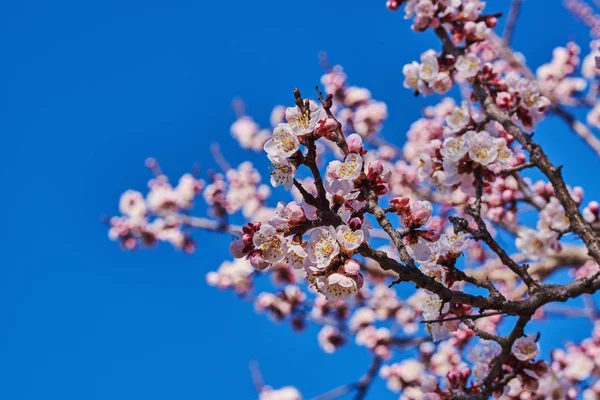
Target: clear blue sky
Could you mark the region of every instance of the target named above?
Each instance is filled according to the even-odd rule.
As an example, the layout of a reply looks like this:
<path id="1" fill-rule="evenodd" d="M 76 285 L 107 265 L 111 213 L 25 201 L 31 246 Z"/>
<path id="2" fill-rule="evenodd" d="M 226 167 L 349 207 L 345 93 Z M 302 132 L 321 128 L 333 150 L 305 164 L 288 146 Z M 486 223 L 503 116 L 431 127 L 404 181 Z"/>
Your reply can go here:
<path id="1" fill-rule="evenodd" d="M 415 120 L 426 102 L 402 88 L 401 68 L 430 46 L 440 47 L 430 34 L 413 35 L 401 13 L 388 13 L 383 0 L 225 1 L 35 1 L 4 2 L 0 10 L 0 177 L 3 184 L 0 277 L 0 397 L 7 399 L 255 399 L 247 361 L 258 359 L 266 381 L 275 386 L 296 384 L 308 398 L 362 375 L 370 357 L 364 349 L 350 347 L 331 357 L 320 351 L 314 334 L 295 335 L 287 325 L 274 325 L 232 295 L 207 286 L 203 276 L 227 257 L 228 238 L 198 233 L 199 253 L 190 257 L 162 245 L 158 250 L 124 253 L 110 240 L 100 217 L 116 212 L 120 193 L 131 187 L 143 190 L 149 175 L 142 163 L 147 156 L 155 156 L 174 179 L 198 162 L 207 167 L 214 166 L 207 145 L 216 139 L 222 142 L 226 157 L 234 164 L 246 157 L 228 136 L 233 117 L 229 104 L 236 94 L 246 99 L 249 112 L 265 125 L 273 105 L 291 102 L 291 89 L 296 86 L 309 93 L 322 75 L 316 54 L 325 49 L 333 62 L 343 64 L 353 84 L 370 88 L 375 98 L 387 102 L 391 115 L 383 135 L 400 144 L 410 123 Z M 523 7 L 523 20 L 515 35 L 516 48 L 525 52 L 535 67 L 549 58 L 553 46 L 576 38 L 587 51 L 587 31 L 560 8 L 559 1 L 527 0 Z M 566 163 L 564 173 L 570 182 L 587 185 L 588 198 L 600 198 L 600 190 L 592 177 L 600 164 L 558 120 L 548 120 L 538 136 L 558 163 Z M 582 321 L 568 322 L 572 339 L 582 338 L 591 328 Z M 373 398 L 396 399 L 379 382 L 374 389 Z M 489 11 L 507 10 L 508 0 L 489 1 Z M 556 341 L 550 334 L 542 339 L 546 350 Z M 264 157 L 256 157 L 266 175 Z M 588 174 L 577 173 L 574 162 Z"/>

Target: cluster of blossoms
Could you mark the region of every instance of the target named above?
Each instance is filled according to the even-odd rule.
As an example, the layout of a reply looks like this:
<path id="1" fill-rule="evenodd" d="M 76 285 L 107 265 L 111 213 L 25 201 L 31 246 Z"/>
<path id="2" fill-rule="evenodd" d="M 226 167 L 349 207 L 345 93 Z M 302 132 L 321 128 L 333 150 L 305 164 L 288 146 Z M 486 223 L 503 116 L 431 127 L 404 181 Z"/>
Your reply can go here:
<path id="1" fill-rule="evenodd" d="M 383 122 L 388 118 L 387 107 L 385 103 L 372 99 L 370 91 L 365 88 L 353 86 L 349 86 L 347 82 L 347 77 L 340 65 L 331 68 L 322 76 L 321 81 L 327 93 L 332 94 L 334 102 L 331 111 L 341 123 L 344 131 L 349 133 L 354 132 L 364 138 L 371 138 L 381 130 Z"/>
<path id="2" fill-rule="evenodd" d="M 257 123 L 250 117 L 242 114 L 231 126 L 231 134 L 238 142 L 242 148 L 247 149 L 258 150 L 262 148 L 270 135 L 270 131 L 267 129 L 261 129 Z"/>
<path id="3" fill-rule="evenodd" d="M 294 230 L 310 226 L 319 220 L 319 210 L 305 201 L 301 202 L 280 203 L 266 223 L 255 222 L 244 227 L 238 239 L 231 244 L 232 253 L 237 257 L 246 257 L 256 269 L 263 270 L 276 263 L 285 262 L 295 269 L 303 269 L 314 288 L 331 300 L 348 298 L 357 293 L 364 283 L 359 262 L 352 258 L 362 243 L 369 238 L 368 221 L 364 219 L 364 200 L 354 182 L 361 177 L 369 182 L 376 182 L 380 191 L 386 192 L 386 178 L 389 174 L 380 162 L 365 163 L 362 156 L 365 152 L 360 135 L 355 134 L 348 137 L 348 153 L 343 162 L 335 160 L 328 164 L 324 186 L 327 191 L 327 200 L 335 211 L 340 223 L 337 227 L 317 227 L 306 230 L 307 240 L 303 240 L 301 233 L 293 234 Z M 272 163 L 271 182 L 273 186 L 283 185 L 287 189 L 291 188 L 297 168 L 305 156 L 300 150 L 301 144 L 315 147 L 313 135 L 318 134 L 326 137 L 337 128 L 337 122 L 330 122 L 323 108 L 313 101 L 307 101 L 284 111 L 287 123 L 280 123 L 274 129 L 272 138 L 264 144 L 264 149 Z"/>
<path id="4" fill-rule="evenodd" d="M 533 200 L 540 208 L 539 217 L 536 229 L 526 228 L 520 228 L 515 243 L 517 248 L 530 259 L 535 260 L 539 260 L 552 252 L 560 252 L 561 246 L 558 240 L 563 233 L 569 232 L 570 228 L 570 222 L 563 207 L 559 201 L 555 196 L 554 190 L 551 186 L 539 181 L 531 185 L 534 195 Z M 570 195 L 578 204 L 582 202 L 583 198 L 583 189 L 580 187 L 575 187 L 570 191 Z"/>
<path id="5" fill-rule="evenodd" d="M 262 183 L 261 176 L 250 162 L 244 162 L 235 169 L 230 169 L 224 174 L 213 174 L 211 183 L 207 185 L 203 193 L 206 204 L 211 207 L 211 213 L 216 217 L 221 217 L 241 211 L 246 218 L 251 218 L 262 219 L 268 212 L 264 206 L 271 193 L 270 188 L 266 185 Z"/>
<path id="6" fill-rule="evenodd" d="M 307 295 L 296 286 L 291 285 L 287 285 L 278 295 L 266 292 L 260 293 L 255 304 L 257 311 L 268 312 L 275 320 L 279 321 L 283 319 L 287 316 L 298 310 L 305 300 Z"/>
<path id="7" fill-rule="evenodd" d="M 555 190 L 556 182 L 533 181 L 520 172 L 535 165 L 527 133 L 551 110 L 584 105 L 591 108 L 587 124 L 600 128 L 600 107 L 597 99 L 599 42 L 591 42 L 591 53 L 579 62 L 580 48 L 572 42 L 555 50 L 551 61 L 538 69 L 536 74 L 527 73 L 524 58 L 499 44 L 492 31 L 499 16 L 482 14 L 486 3 L 479 0 L 389 0 L 387 6 L 394 11 L 402 5 L 414 31 L 434 30 L 443 43 L 443 51 L 429 50 L 404 68 L 404 86 L 419 95 L 445 94 L 458 84 L 465 101 L 444 98 L 439 104 L 425 108 L 423 117 L 410 126 L 403 148 L 387 143 L 379 134 L 388 115 L 387 105 L 373 99 L 369 89 L 349 85 L 342 67 L 327 67 L 321 81 L 329 95 L 316 101 L 303 99 L 296 90 L 294 107 L 275 106 L 270 116 L 271 129 L 263 129 L 241 111 L 230 132 L 243 148 L 265 152 L 270 163 L 269 184 L 289 192 L 291 200 L 270 204 L 271 188 L 262 182 L 261 172 L 249 162 L 211 175 L 207 183 L 187 174 L 173 187 L 152 159 L 148 165 L 155 173 L 146 196 L 136 191 L 125 191 L 120 202 L 121 216 L 110 219 L 110 237 L 119 240 L 126 249 L 163 240 L 189 252 L 195 248 L 188 231 L 194 227 L 235 234 L 229 250 L 235 258 L 205 276 L 209 285 L 235 292 L 277 322 L 288 321 L 299 332 L 311 322 L 321 326 L 317 338 L 322 350 L 330 354 L 353 342 L 371 352 L 380 377 L 404 400 L 436 400 L 457 398 L 540 399 L 600 398 L 600 328 L 580 344 L 553 351 L 550 361 L 540 360 L 539 336 L 524 328 L 530 318 L 549 318 L 544 308 L 528 308 L 556 285 L 543 285 L 543 280 L 558 268 L 572 267 L 573 284 L 597 279 L 600 269 L 597 260 L 589 257 L 587 248 L 562 239 L 573 232 L 581 237 L 565 208 L 565 197 L 582 209 L 582 221 L 596 225 L 600 220 L 600 205 L 592 200 L 583 207 L 583 189 L 578 187 Z M 259 392 L 260 400 L 283 399 L 300 400 L 301 394 L 292 386 L 276 390 L 266 387 Z M 213 220 L 188 216 L 201 193 Z M 518 253 L 512 256 L 501 245 L 497 227 L 506 232 Z M 400 297 L 393 286 L 405 281 L 416 284 L 416 289 Z M 265 289 L 254 281 L 268 275 L 274 290 Z M 499 336 L 513 322 L 506 314 L 520 319 L 510 335 Z M 347 387 L 360 391 L 370 383 L 362 380 Z M 244 218 L 242 227 L 231 225 L 235 218 Z M 536 212 L 536 223 L 521 214 Z M 377 371 L 373 368 L 364 379 L 374 379 Z M 412 350 L 397 359 L 398 350 Z"/>
<path id="8" fill-rule="evenodd" d="M 417 32 L 422 32 L 429 28 L 435 29 L 444 24 L 451 24 L 453 28 L 452 33 L 452 39 L 457 45 L 465 41 L 478 41 L 485 37 L 490 28 L 496 27 L 497 19 L 493 16 L 489 16 L 481 15 L 486 3 L 480 0 L 407 0 L 404 8 L 405 14 L 405 19 L 413 19 L 414 22 L 411 28 Z M 387 7 L 393 11 L 399 8 L 404 1 L 398 0 L 387 0 Z"/>
<path id="9" fill-rule="evenodd" d="M 570 42 L 564 47 L 558 47 L 554 50 L 551 62 L 541 66 L 536 70 L 537 83 L 543 93 L 551 99 L 554 104 L 570 106 L 584 106 L 590 108 L 586 119 L 587 125 L 600 130 L 600 107 L 596 101 L 600 88 L 598 79 L 600 72 L 597 66 L 600 59 L 600 41 L 594 40 L 589 43 L 590 51 L 580 63 L 581 48 L 575 43 Z M 577 123 L 577 129 L 584 129 L 582 123 Z"/>
<path id="10" fill-rule="evenodd" d="M 380 372 L 380 376 L 387 381 L 387 386 L 389 390 L 396 392 L 402 392 L 401 399 L 404 400 L 423 398 L 424 393 L 430 393 L 429 398 L 433 400 L 437 398 L 431 395 L 438 387 L 438 383 L 435 377 L 427 374 L 423 363 L 414 359 L 408 359 L 399 363 L 383 366 Z"/>
<path id="11" fill-rule="evenodd" d="M 181 177 L 176 187 L 172 186 L 165 175 L 159 173 L 148 183 L 149 191 L 145 198 L 139 191 L 129 190 L 123 193 L 119 202 L 119 209 L 123 216 L 111 218 L 109 222 L 110 228 L 108 237 L 112 240 L 119 240 L 123 247 L 127 249 L 135 249 L 140 243 L 150 247 L 160 240 L 171 244 L 175 247 L 188 252 L 194 252 L 195 245 L 189 234 L 185 232 L 186 222 L 179 217 L 179 211 L 192 209 L 194 200 L 204 186 L 204 182 L 195 178 L 191 174 L 186 174 Z M 150 158 L 147 162 L 148 167 L 156 170 L 156 162 Z"/>
<path id="12" fill-rule="evenodd" d="M 217 287 L 220 289 L 234 289 L 236 292 L 241 294 L 249 292 L 253 287 L 252 276 L 255 271 L 247 260 L 241 259 L 235 259 L 232 261 L 224 261 L 216 271 L 212 271 L 207 274 L 206 279 L 209 285 Z"/>
<path id="13" fill-rule="evenodd" d="M 553 361 L 550 366 L 550 370 L 542 383 L 546 384 L 546 392 L 562 395 L 566 399 L 572 399 L 577 398 L 577 385 L 585 382 L 589 383 L 586 390 L 582 393 L 584 399 L 596 399 L 600 394 L 600 385 L 598 385 L 598 379 L 600 375 L 600 328 L 597 322 L 591 336 L 577 345 L 573 344 L 569 344 L 565 350 L 557 349 L 552 352 L 552 357 Z"/>
<path id="14" fill-rule="evenodd" d="M 460 55 L 456 60 L 452 57 L 438 55 L 434 50 L 429 50 L 421 55 L 420 63 L 415 61 L 404 66 L 403 73 L 405 76 L 403 87 L 414 90 L 416 94 L 421 94 L 426 95 L 434 93 L 443 94 L 447 93 L 454 86 L 455 80 L 454 74 L 456 71 L 461 79 L 470 79 L 476 76 L 481 66 L 481 62 L 475 54 Z"/>
<path id="15" fill-rule="evenodd" d="M 571 42 L 565 47 L 558 47 L 554 50 L 552 59 L 550 63 L 540 66 L 536 72 L 539 87 L 555 101 L 564 104 L 572 105 L 574 101 L 573 96 L 586 88 L 587 84 L 586 79 L 570 76 L 575 72 L 579 65 L 580 61 L 579 57 L 580 49 L 575 43 Z"/>

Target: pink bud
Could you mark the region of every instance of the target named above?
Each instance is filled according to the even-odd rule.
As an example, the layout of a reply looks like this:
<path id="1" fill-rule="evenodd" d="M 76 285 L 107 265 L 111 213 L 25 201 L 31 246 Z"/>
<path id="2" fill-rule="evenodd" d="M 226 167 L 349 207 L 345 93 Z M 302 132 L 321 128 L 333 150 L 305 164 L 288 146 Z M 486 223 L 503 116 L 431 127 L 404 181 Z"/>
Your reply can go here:
<path id="1" fill-rule="evenodd" d="M 306 219 L 305 216 L 304 211 L 301 206 L 294 202 L 290 202 L 286 207 L 285 211 L 286 215 L 290 221 L 295 222 L 300 222 Z"/>
<path id="2" fill-rule="evenodd" d="M 576 186 L 575 188 L 574 186 L 572 193 L 575 201 L 579 203 L 580 202 L 583 200 L 584 194 L 584 190 L 582 187 Z"/>
<path id="3" fill-rule="evenodd" d="M 364 154 L 364 148 L 362 139 L 359 134 L 353 133 L 347 137 L 347 140 L 348 148 L 351 153 L 355 153 L 360 155 Z"/>
<path id="4" fill-rule="evenodd" d="M 252 266 L 256 269 L 261 271 L 265 269 L 269 266 L 269 264 L 263 257 L 261 253 L 261 252 L 256 250 L 251 253 L 248 258 Z"/>
<path id="5" fill-rule="evenodd" d="M 246 246 L 242 240 L 237 240 L 233 242 L 232 242 L 229 248 L 230 251 L 235 258 L 241 258 L 245 255 L 244 250 Z"/>
<path id="6" fill-rule="evenodd" d="M 414 19 L 413 30 L 418 31 L 422 31 L 426 30 L 429 25 L 430 19 L 430 17 L 417 15 Z"/>
<path id="7" fill-rule="evenodd" d="M 327 118 L 327 119 L 320 120 L 317 122 L 316 131 L 317 133 L 324 134 L 335 131 L 338 125 L 338 123 L 335 119 L 331 118 Z"/>
<path id="8" fill-rule="evenodd" d="M 467 21 L 464 25 L 464 27 L 463 29 L 465 34 L 467 35 L 471 35 L 475 33 L 477 28 L 477 24 L 475 22 L 471 21 Z"/>
<path id="9" fill-rule="evenodd" d="M 380 196 L 386 194 L 390 191 L 390 188 L 389 183 L 383 182 L 379 182 L 381 183 L 377 183 L 374 187 L 376 194 Z"/>
<path id="10" fill-rule="evenodd" d="M 391 200 L 391 204 L 396 208 L 396 213 L 400 215 L 406 214 L 408 212 L 410 200 L 408 197 L 397 197 Z"/>
<path id="11" fill-rule="evenodd" d="M 410 213 L 409 217 L 410 221 L 409 225 L 413 229 L 424 225 L 428 222 L 432 215 L 432 210 L 431 203 L 424 201 L 416 201 L 411 204 L 410 209 Z"/>
<path id="12" fill-rule="evenodd" d="M 486 18 L 485 22 L 487 27 L 491 28 L 495 28 L 497 25 L 498 19 L 495 17 L 489 16 L 491 17 Z"/>
<path id="13" fill-rule="evenodd" d="M 429 229 L 427 230 L 419 231 L 419 236 L 425 240 L 431 242 L 435 242 L 439 240 L 441 236 L 439 232 L 434 230 Z"/>
<path id="14" fill-rule="evenodd" d="M 190 238 L 186 238 L 185 240 L 182 248 L 183 250 L 186 254 L 190 254 L 194 253 L 196 249 L 196 245 Z"/>
<path id="15" fill-rule="evenodd" d="M 152 169 L 156 167 L 157 163 L 156 159 L 150 157 L 146 159 L 145 164 L 147 168 Z"/>
<path id="16" fill-rule="evenodd" d="M 358 273 L 357 275 L 354 275 L 350 277 L 355 280 L 357 284 L 357 288 L 360 289 L 363 287 L 364 283 L 364 278 L 362 274 Z"/>
<path id="17" fill-rule="evenodd" d="M 468 379 L 471 374 L 471 370 L 467 367 L 465 367 L 459 370 L 454 370 L 448 373 L 447 377 L 449 382 L 452 387 L 459 388 L 465 387 L 467 383 Z"/>
<path id="18" fill-rule="evenodd" d="M 502 204 L 502 199 L 499 195 L 495 194 L 490 194 L 488 198 L 488 204 L 491 206 L 498 206 Z"/>
<path id="19" fill-rule="evenodd" d="M 502 193 L 502 197 L 503 201 L 507 202 L 512 200 L 513 196 L 513 191 L 511 190 L 504 190 Z"/>
<path id="20" fill-rule="evenodd" d="M 348 221 L 348 226 L 349 226 L 351 230 L 355 231 L 362 228 L 362 220 L 356 216 Z"/>
<path id="21" fill-rule="evenodd" d="M 389 0 L 386 2 L 386 6 L 390 11 L 394 11 L 397 10 L 400 6 L 402 2 L 403 1 L 395 0 Z"/>
<path id="22" fill-rule="evenodd" d="M 242 237 L 242 243 L 245 245 L 252 243 L 253 237 L 253 235 L 251 234 L 244 234 Z"/>
<path id="23" fill-rule="evenodd" d="M 356 260 L 352 259 L 347 259 L 344 265 L 344 272 L 348 275 L 357 275 L 360 271 L 360 265 Z"/>
<path id="24" fill-rule="evenodd" d="M 372 179 L 379 175 L 383 172 L 383 164 L 380 160 L 376 160 L 376 161 L 370 163 L 368 167 L 368 171 L 367 175 L 368 179 Z"/>
<path id="25" fill-rule="evenodd" d="M 123 241 L 123 243 L 124 247 L 128 249 L 134 249 L 136 246 L 136 242 L 135 238 L 131 237 L 130 237 Z"/>
<path id="26" fill-rule="evenodd" d="M 514 99 L 512 95 L 510 93 L 506 92 L 499 92 L 496 96 L 495 101 L 497 106 L 501 108 L 508 109 L 513 107 L 514 105 Z"/>

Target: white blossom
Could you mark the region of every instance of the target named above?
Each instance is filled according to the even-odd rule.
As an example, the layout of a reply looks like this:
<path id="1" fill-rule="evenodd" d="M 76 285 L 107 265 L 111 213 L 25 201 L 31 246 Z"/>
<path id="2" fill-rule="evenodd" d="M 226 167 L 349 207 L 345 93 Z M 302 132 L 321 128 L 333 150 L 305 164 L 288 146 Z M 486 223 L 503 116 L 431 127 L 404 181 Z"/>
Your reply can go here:
<path id="1" fill-rule="evenodd" d="M 278 161 L 286 159 L 298 151 L 299 147 L 299 142 L 297 137 L 288 124 L 280 124 L 273 130 L 273 137 L 266 142 L 264 146 L 264 149 L 267 153 L 272 161 Z"/>

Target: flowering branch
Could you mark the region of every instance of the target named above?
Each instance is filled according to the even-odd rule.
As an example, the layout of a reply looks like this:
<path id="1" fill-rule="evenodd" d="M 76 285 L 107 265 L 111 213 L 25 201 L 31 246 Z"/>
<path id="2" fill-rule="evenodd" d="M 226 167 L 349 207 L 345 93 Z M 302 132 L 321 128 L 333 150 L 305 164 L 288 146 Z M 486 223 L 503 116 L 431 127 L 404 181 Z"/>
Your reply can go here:
<path id="1" fill-rule="evenodd" d="M 550 361 L 540 360 L 539 335 L 525 334 L 530 320 L 558 315 L 598 320 L 598 311 L 590 296 L 600 288 L 600 204 L 593 201 L 583 205 L 583 188 L 567 186 L 562 175 L 530 133 L 550 111 L 563 119 L 600 155 L 600 144 L 588 126 L 578 121 L 566 107 L 589 107 L 588 125 L 600 127 L 597 82 L 582 99 L 581 81 L 573 77 L 580 49 L 572 43 L 554 53 L 553 60 L 533 74 L 509 47 L 522 2 L 513 0 L 502 40 L 492 32 L 501 13 L 483 13 L 484 3 L 478 0 L 387 0 L 388 9 L 395 10 L 403 5 L 416 33 L 432 28 L 442 43 L 442 51 L 428 50 L 416 61 L 404 67 L 404 85 L 417 95 L 446 94 L 458 83 L 465 97 L 460 104 L 447 96 L 440 104 L 424 109 L 424 116 L 412 125 L 402 148 L 379 136 L 388 113 L 386 105 L 373 99 L 369 90 L 348 85 L 343 68 L 327 64 L 315 100 L 306 99 L 295 88 L 293 107 L 276 106 L 271 116 L 271 128 L 262 128 L 238 106 L 231 132 L 243 148 L 267 153 L 270 185 L 289 191 L 289 198 L 274 204 L 270 187 L 262 183 L 260 172 L 248 161 L 233 168 L 214 145 L 211 150 L 223 173 L 210 174 L 206 182 L 188 174 L 173 186 L 154 160 L 148 164 L 154 175 L 147 195 L 128 190 L 120 200 L 121 216 L 110 219 L 110 236 L 128 249 L 165 242 L 190 253 L 195 250 L 192 227 L 234 235 L 230 250 L 234 258 L 206 275 L 209 285 L 234 291 L 275 322 L 285 322 L 302 332 L 309 323 L 321 326 L 317 341 L 325 352 L 332 353 L 352 340 L 373 354 L 373 361 L 362 378 L 316 398 L 326 400 L 353 393 L 356 399 L 364 399 L 378 374 L 405 399 L 550 398 L 572 398 L 578 389 L 600 395 L 600 388 L 585 387 L 586 378 L 600 378 L 600 366 L 595 366 L 600 330 L 584 343 L 567 347 L 568 357 L 556 351 Z M 261 400 L 300 399 L 296 388 L 271 389 L 262 380 L 257 389 Z M 582 296 L 585 308 L 558 312 L 554 304 Z M 547 283 L 552 273 L 570 267 L 573 279 L 560 284 Z M 207 217 L 190 216 L 201 194 L 206 204 Z M 588 71 L 595 49 L 584 61 L 585 76 L 592 82 L 600 73 Z M 541 171 L 545 180 L 534 181 L 526 175 L 532 168 Z M 521 216 L 526 213 L 537 216 L 535 228 Z M 395 357 L 405 357 L 408 348 L 414 349 L 412 358 L 390 361 Z M 505 245 L 504 235 L 514 241 L 515 251 Z M 256 280 L 269 278 L 269 284 L 255 285 Z M 568 243 L 570 234 L 584 243 Z M 401 299 L 395 290 L 411 293 Z M 243 220 L 241 227 L 229 223 Z"/>

